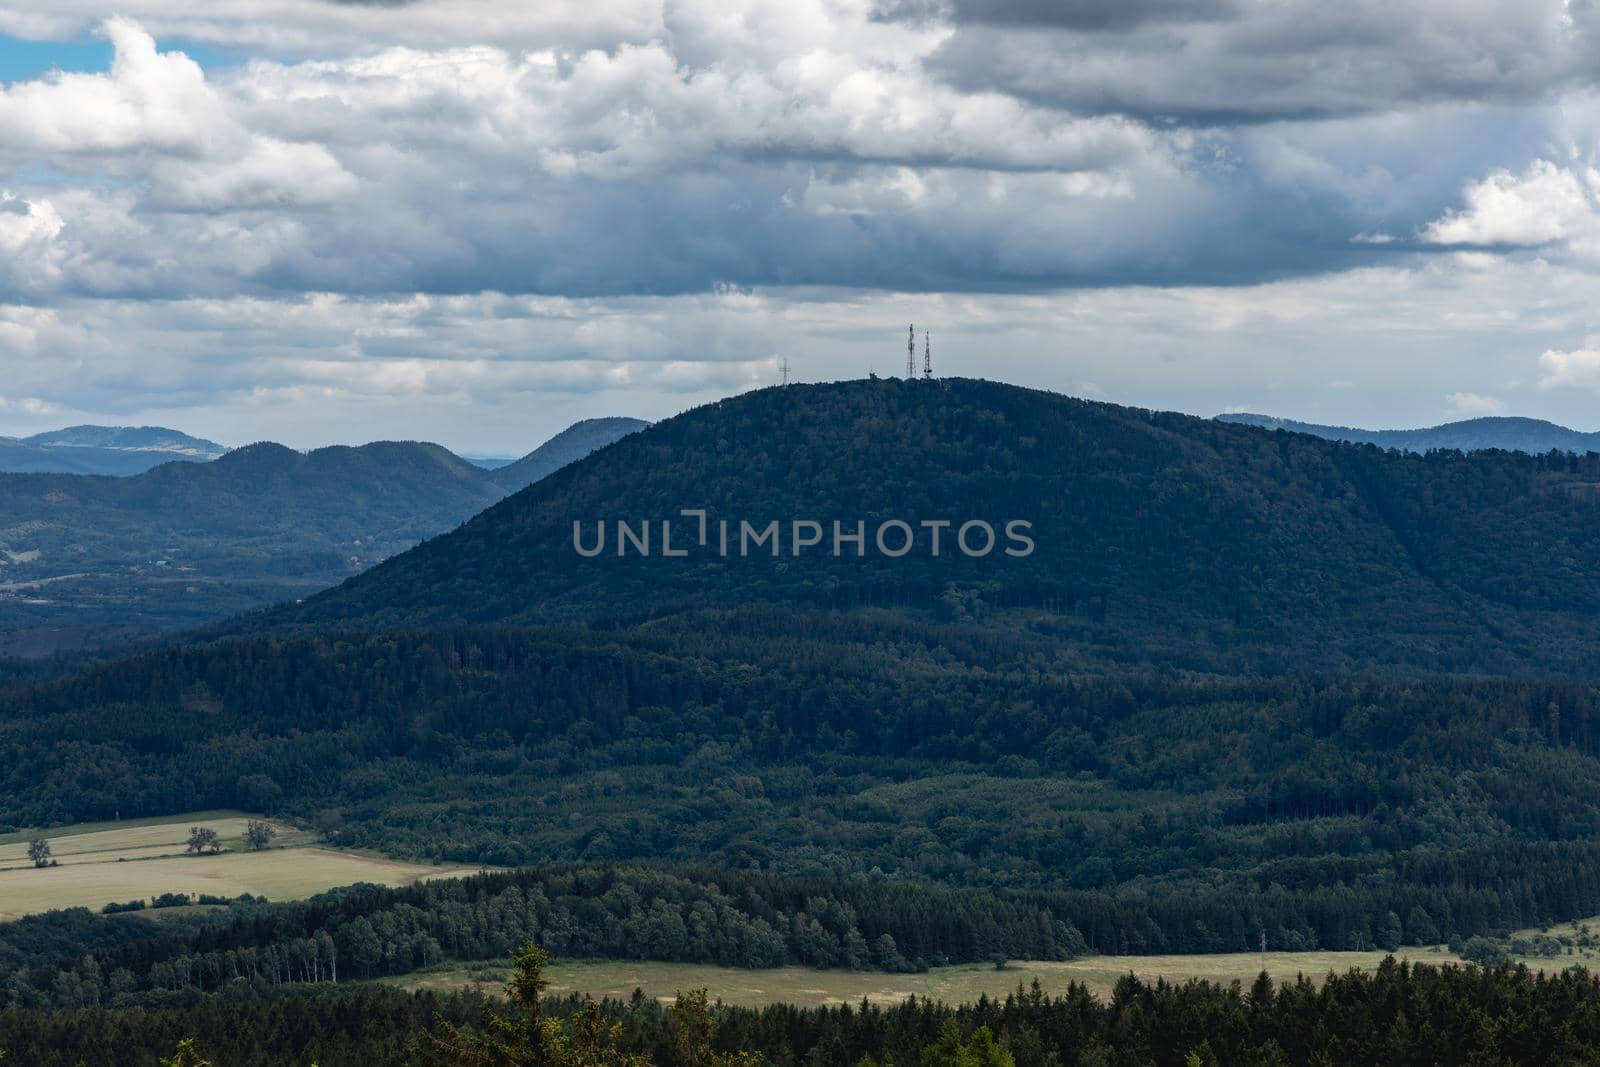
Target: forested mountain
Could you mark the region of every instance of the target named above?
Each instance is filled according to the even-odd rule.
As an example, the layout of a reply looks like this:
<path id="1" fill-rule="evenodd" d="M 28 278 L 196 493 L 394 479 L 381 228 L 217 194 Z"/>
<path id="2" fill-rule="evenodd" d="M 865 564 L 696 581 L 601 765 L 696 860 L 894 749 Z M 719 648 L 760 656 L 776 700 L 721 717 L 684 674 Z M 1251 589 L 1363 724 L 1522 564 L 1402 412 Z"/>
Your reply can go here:
<path id="1" fill-rule="evenodd" d="M 590 452 L 627 430 L 634 420 L 590 420 L 565 432 L 508 469 L 486 471 L 435 445 L 401 441 L 300 452 L 269 443 L 250 445 L 210 462 L 168 463 L 128 478 L 53 474 L 0 474 L 0 656 L 40 654 L 212 621 L 246 609 L 315 592 L 454 526 L 570 457 Z M 82 427 L 38 437 L 35 447 L 65 453 L 80 449 L 182 447 L 201 455 L 205 443 L 169 432 Z"/>
<path id="2" fill-rule="evenodd" d="M 1372 444 L 1382 448 L 1418 452 L 1440 449 L 1467 451 L 1494 449 L 1539 454 L 1555 451 L 1579 453 L 1600 452 L 1600 433 L 1576 431 L 1544 420 L 1519 417 L 1480 417 L 1426 428 L 1403 430 L 1374 430 L 1315 424 L 1257 414 L 1231 413 L 1217 416 L 1219 421 L 1311 435 L 1337 441 Z"/>
<path id="3" fill-rule="evenodd" d="M 210 461 L 227 452 L 223 446 L 176 431 L 158 427 L 112 427 L 85 425 L 18 438 L 0 437 L 0 472 L 21 473 L 66 473 L 120 476 L 137 474 L 161 464 L 174 461 Z"/>
<path id="4" fill-rule="evenodd" d="M 20 673 L 0 694 L 0 822 L 25 825 L 231 806 L 311 819 L 336 841 L 415 856 L 514 865 L 556 861 L 650 861 L 1076 893 L 1069 919 L 1098 950 L 1175 951 L 1370 945 L 1396 928 L 1471 935 L 1600 911 L 1600 709 L 1593 690 L 1597 457 L 1396 453 L 973 382 L 871 382 L 766 390 L 700 409 L 625 438 L 435 539 L 297 607 L 262 613 L 213 636 L 60 677 Z M 691 520 L 673 534 L 688 556 L 607 552 L 589 559 L 574 551 L 572 522 L 673 517 L 693 505 L 719 518 L 1031 521 L 1032 553 L 964 555 L 802 552 L 722 556 Z"/>
<path id="5" fill-rule="evenodd" d="M 567 428 L 521 459 L 493 470 L 492 477 L 507 493 L 516 492 L 560 469 L 624 437 L 647 427 L 649 423 L 638 419 L 615 417 L 582 420 Z"/>
<path id="6" fill-rule="evenodd" d="M 974 382 L 864 382 L 765 390 L 702 408 L 630 435 L 332 591 L 113 661 L 0 675 L 0 827 L 9 828 L 230 807 L 302 820 L 339 846 L 535 870 L 393 892 L 363 889 L 306 905 L 239 904 L 222 918 L 131 940 L 84 916 L 41 920 L 0 939 L 15 1033 L 60 1004 L 255 1003 L 332 967 L 376 977 L 442 958 L 484 958 L 524 935 L 571 953 L 892 969 L 998 954 L 1356 949 L 1487 935 L 1600 913 L 1600 698 L 1594 686 L 1600 456 L 1395 452 Z M 247 465 L 249 486 L 310 480 L 320 463 L 433 464 L 432 484 L 447 486 L 465 464 L 429 452 L 318 458 L 253 447 L 203 469 Z M 992 523 L 999 547 L 980 558 L 928 544 L 926 520 Z M 721 520 L 780 523 L 781 554 L 720 552 Z M 617 550 L 615 520 L 652 524 L 651 552 Z M 833 520 L 865 526 L 863 552 L 831 553 Z M 909 523 L 914 549 L 897 557 L 874 536 L 891 519 Z M 590 547 L 599 521 L 612 524 L 606 551 L 589 557 L 573 544 L 573 522 Z M 1005 555 L 1007 522 L 1025 520 L 1032 550 Z M 794 547 L 794 519 L 823 523 L 823 544 Z"/>
<path id="7" fill-rule="evenodd" d="M 1450 670 L 1583 673 L 1600 650 L 1600 457 L 1493 453 L 1410 455 L 967 380 L 929 383 L 888 380 L 763 390 L 695 410 L 631 436 L 487 511 L 463 527 L 319 597 L 253 622 L 258 627 L 431 625 L 456 622 L 541 623 L 764 601 L 834 608 L 876 605 L 977 617 L 1008 608 L 1040 610 L 1065 632 L 1122 658 L 1225 669 L 1273 670 L 1392 663 Z M 997 546 L 981 559 L 956 550 L 956 528 L 971 519 L 991 523 Z M 892 559 L 875 544 L 875 531 L 889 519 L 907 522 L 918 539 L 909 554 Z M 652 525 L 655 551 L 620 550 L 615 521 Z M 760 528 L 777 520 L 780 549 L 740 542 L 741 522 Z M 866 548 L 832 555 L 834 521 L 847 533 L 864 523 Z M 1032 554 L 1007 555 L 1006 522 L 1028 522 Z M 822 543 L 792 553 L 793 521 L 816 520 Z M 610 539 L 594 559 L 576 552 L 574 524 L 591 551 L 602 522 Z M 675 551 L 690 546 L 685 557 L 664 557 L 660 521 L 672 520 Z M 698 544 L 698 518 L 679 514 L 685 507 L 707 510 L 708 544 Z M 948 520 L 938 558 L 924 521 Z M 721 552 L 720 522 L 729 522 L 729 550 Z"/>

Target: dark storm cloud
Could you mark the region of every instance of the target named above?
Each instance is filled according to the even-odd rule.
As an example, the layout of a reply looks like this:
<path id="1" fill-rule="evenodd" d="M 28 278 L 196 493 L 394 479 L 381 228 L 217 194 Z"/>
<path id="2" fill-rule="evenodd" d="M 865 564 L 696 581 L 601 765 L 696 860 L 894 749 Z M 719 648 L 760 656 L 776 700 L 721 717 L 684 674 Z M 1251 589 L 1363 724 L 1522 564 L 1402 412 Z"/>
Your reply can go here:
<path id="1" fill-rule="evenodd" d="M 330 215 L 309 241 L 276 258 L 255 280 L 282 291 L 349 289 L 467 293 L 484 290 L 587 296 L 694 293 L 725 284 L 754 287 L 811 285 L 918 291 L 1024 291 L 1107 285 L 1245 284 L 1394 261 L 1407 242 L 1352 242 L 1357 233 L 1413 234 L 1459 194 L 1460 175 L 1518 165 L 1551 131 L 1513 112 L 1464 109 L 1378 123 L 1329 123 L 1287 134 L 1250 131 L 1199 141 L 1178 158 L 1127 173 L 1124 188 L 1072 187 L 1061 175 L 981 172 L 960 168 L 923 170 L 914 192 L 905 191 L 901 168 L 848 162 L 724 160 L 715 167 L 587 184 L 534 179 L 500 200 L 437 199 L 433 191 L 459 182 L 452 169 L 389 180 L 390 201 L 365 204 L 359 216 Z"/>
<path id="2" fill-rule="evenodd" d="M 942 19 L 956 23 L 1025 27 L 1061 27 L 1088 31 L 1129 28 L 1151 20 L 1205 21 L 1234 14 L 1241 9 L 1241 0 L 885 0 L 877 8 L 878 17 L 886 19 Z"/>
<path id="3" fill-rule="evenodd" d="M 956 31 L 929 63 L 952 84 L 968 90 L 990 89 L 1083 113 L 1119 113 L 1154 122 L 1216 125 L 1384 112 L 1444 101 L 1533 101 L 1562 90 L 1592 84 L 1600 70 L 1596 42 L 1596 9 L 1592 0 L 1524 0 L 1515 4 L 1475 0 L 1350 0 L 1339 4 L 1296 0 L 1254 6 L 1217 1 L 1195 5 L 1143 0 L 1127 5 L 1098 2 L 1051 4 L 1038 0 L 954 0 L 944 11 Z"/>

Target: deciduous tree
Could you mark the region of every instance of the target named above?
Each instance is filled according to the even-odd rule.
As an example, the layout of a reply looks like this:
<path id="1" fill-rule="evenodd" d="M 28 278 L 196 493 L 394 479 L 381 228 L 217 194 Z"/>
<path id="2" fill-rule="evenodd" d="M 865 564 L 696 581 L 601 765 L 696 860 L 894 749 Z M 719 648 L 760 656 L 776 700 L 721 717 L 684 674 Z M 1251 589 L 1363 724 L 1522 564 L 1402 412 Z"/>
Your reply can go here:
<path id="1" fill-rule="evenodd" d="M 248 822 L 244 837 L 247 844 L 253 849 L 262 850 L 268 847 L 277 835 L 277 829 L 270 824 L 262 820 L 253 819 Z"/>
<path id="2" fill-rule="evenodd" d="M 47 867 L 52 861 L 52 851 L 50 842 L 41 835 L 29 839 L 27 853 L 29 858 L 36 868 Z"/>
<path id="3" fill-rule="evenodd" d="M 197 826 L 191 829 L 186 847 L 188 852 L 198 854 L 209 852 L 214 853 L 221 850 L 221 843 L 219 835 L 213 828 Z"/>

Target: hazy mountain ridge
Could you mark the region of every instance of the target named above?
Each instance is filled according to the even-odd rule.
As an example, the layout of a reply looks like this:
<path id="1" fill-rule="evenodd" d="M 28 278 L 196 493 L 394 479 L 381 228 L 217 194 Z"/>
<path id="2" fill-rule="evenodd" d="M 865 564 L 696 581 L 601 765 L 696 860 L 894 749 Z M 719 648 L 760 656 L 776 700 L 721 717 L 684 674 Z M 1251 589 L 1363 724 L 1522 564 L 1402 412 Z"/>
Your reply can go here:
<path id="1" fill-rule="evenodd" d="M 1374 430 L 1308 423 L 1252 413 L 1231 413 L 1215 416 L 1218 421 L 1307 434 L 1327 439 L 1418 452 L 1440 449 L 1467 451 L 1498 449 L 1539 454 L 1555 451 L 1579 453 L 1600 452 L 1600 432 L 1577 431 L 1543 420 L 1522 417 L 1494 416 L 1463 420 L 1421 429 Z"/>
<path id="2" fill-rule="evenodd" d="M 586 456 L 628 435 L 648 427 L 650 423 L 643 420 L 621 417 L 585 419 L 562 431 L 529 454 L 511 463 L 491 470 L 494 481 L 509 493 L 513 493 Z"/>
<path id="3" fill-rule="evenodd" d="M 523 485 L 519 474 L 485 470 L 432 443 L 378 442 L 358 447 L 333 446 L 302 452 L 264 441 L 233 450 L 207 463 L 166 463 L 126 477 L 49 473 L 0 473 L 0 654 L 32 654 L 211 621 L 267 603 L 307 595 L 457 525 Z M 582 437 L 586 444 L 605 444 L 591 428 Z"/>
<path id="4" fill-rule="evenodd" d="M 206 462 L 220 457 L 228 450 L 216 443 L 163 427 L 117 427 L 80 425 L 20 438 L 0 437 L 0 473 L 60 473 L 129 476 L 144 472 L 160 464 L 175 461 Z"/>
<path id="5" fill-rule="evenodd" d="M 222 445 L 165 427 L 118 427 L 91 425 L 79 425 L 32 435 L 21 440 L 27 443 L 49 448 L 91 447 L 136 451 L 162 451 L 215 458 L 228 450 Z"/>

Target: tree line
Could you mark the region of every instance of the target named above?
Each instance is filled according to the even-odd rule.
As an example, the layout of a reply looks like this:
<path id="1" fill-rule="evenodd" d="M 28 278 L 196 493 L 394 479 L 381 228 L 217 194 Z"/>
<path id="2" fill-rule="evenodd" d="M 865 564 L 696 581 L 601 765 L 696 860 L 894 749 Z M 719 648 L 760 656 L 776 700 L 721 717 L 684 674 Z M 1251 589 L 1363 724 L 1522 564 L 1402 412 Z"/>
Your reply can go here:
<path id="1" fill-rule="evenodd" d="M 504 1004 L 473 991 L 447 996 L 367 985 L 288 989 L 267 995 L 153 993 L 135 1008 L 88 1008 L 68 1014 L 13 1007 L 0 1010 L 0 1048 L 31 1067 L 156 1067 L 182 1045 L 188 1066 L 261 1067 L 316 1063 L 320 1067 L 460 1067 L 482 1063 L 685 1067 L 916 1064 L 932 1067 L 1427 1067 L 1442 1063 L 1507 1067 L 1600 1063 L 1600 981 L 1580 967 L 1542 975 L 1524 967 L 1408 964 L 1388 959 L 1375 969 L 1276 982 L 1263 974 L 1247 987 L 1199 980 L 1176 984 L 1125 976 L 1103 1000 L 1076 982 L 1054 995 L 1035 985 L 959 1006 L 910 997 L 899 1004 L 742 1008 L 710 1003 L 701 991 L 682 991 L 673 1008 L 641 995 L 597 1004 L 581 996 L 541 997 L 543 983 L 524 948 Z"/>
<path id="2" fill-rule="evenodd" d="M 906 971 L 950 963 L 1008 958 L 1069 959 L 1088 951 L 1078 931 L 1046 902 L 987 892 L 874 882 L 820 883 L 755 875 L 583 866 L 476 875 L 392 889 L 368 884 L 332 891 L 304 902 L 272 903 L 250 897 L 231 902 L 226 911 L 149 925 L 73 912 L 53 913 L 0 927 L 0 1003 L 60 1010 L 124 1003 L 148 991 L 202 992 L 356 980 L 406 974 L 444 960 L 498 960 L 525 939 L 562 956 L 706 963 L 752 968 L 788 965 Z"/>
<path id="3" fill-rule="evenodd" d="M 879 879 L 806 879 L 747 872 L 578 864 L 432 881 L 402 888 L 363 885 L 334 890 L 307 901 L 273 903 L 246 896 L 212 912 L 141 924 L 78 910 L 52 913 L 0 926 L 0 1003 L 62 1009 L 124 1003 L 149 991 L 198 992 L 352 981 L 406 974 L 441 962 L 499 959 L 524 939 L 560 956 L 701 963 L 750 968 L 796 965 L 895 972 L 994 959 L 1068 959 L 1087 954 L 1246 951 L 1265 941 L 1271 950 L 1394 949 L 1403 944 L 1468 944 L 1542 922 L 1534 894 L 1505 897 L 1469 888 L 1472 880 L 1511 881 L 1515 871 L 1547 892 L 1575 886 L 1564 855 L 1539 847 L 1476 852 L 1448 870 L 1460 891 L 1436 889 L 1413 898 L 1407 884 L 1300 892 L 1274 887 L 1244 898 L 1169 889 L 1106 893 L 960 889 Z M 1563 906 L 1584 913 L 1600 910 L 1599 877 Z"/>

